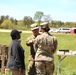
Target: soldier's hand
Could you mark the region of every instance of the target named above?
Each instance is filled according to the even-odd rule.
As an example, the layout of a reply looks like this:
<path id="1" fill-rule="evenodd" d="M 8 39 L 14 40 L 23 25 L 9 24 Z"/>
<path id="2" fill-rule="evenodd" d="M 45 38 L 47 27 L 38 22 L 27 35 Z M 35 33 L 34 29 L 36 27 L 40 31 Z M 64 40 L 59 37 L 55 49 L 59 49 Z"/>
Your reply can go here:
<path id="1" fill-rule="evenodd" d="M 34 43 L 35 40 L 33 39 L 28 41 L 30 42 L 28 43 Z"/>

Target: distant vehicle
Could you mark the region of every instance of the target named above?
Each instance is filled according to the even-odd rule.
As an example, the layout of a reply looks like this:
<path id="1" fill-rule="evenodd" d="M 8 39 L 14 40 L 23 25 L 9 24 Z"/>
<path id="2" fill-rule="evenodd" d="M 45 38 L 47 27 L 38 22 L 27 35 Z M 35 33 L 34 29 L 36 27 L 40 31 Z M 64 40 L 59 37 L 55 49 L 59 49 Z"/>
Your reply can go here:
<path id="1" fill-rule="evenodd" d="M 70 33 L 70 28 L 58 28 L 57 32 L 62 33 Z"/>
<path id="2" fill-rule="evenodd" d="M 57 32 L 58 30 L 56 28 L 52 28 L 48 31 L 51 32 Z"/>

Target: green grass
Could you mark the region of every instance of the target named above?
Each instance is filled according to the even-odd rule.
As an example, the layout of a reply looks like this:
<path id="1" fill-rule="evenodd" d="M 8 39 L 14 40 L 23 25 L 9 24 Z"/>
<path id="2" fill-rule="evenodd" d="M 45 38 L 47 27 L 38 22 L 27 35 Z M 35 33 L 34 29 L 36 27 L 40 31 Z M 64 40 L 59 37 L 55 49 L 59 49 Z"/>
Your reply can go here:
<path id="1" fill-rule="evenodd" d="M 12 75 L 11 71 L 10 73 L 2 74 L 0 72 L 0 75 Z"/>
<path id="2" fill-rule="evenodd" d="M 52 34 L 55 35 L 57 38 L 58 42 L 58 46 L 57 50 L 63 49 L 76 50 L 76 34 Z M 61 72 L 62 74 L 60 75 L 76 75 L 76 57 L 72 56 L 68 56 L 70 57 L 66 57 L 61 63 Z M 29 47 L 27 47 L 25 42 L 27 37 L 28 37 L 32 34 L 28 33 L 22 33 L 21 36 L 21 40 L 22 40 L 21 44 L 25 50 L 25 57 L 26 71 L 27 69 L 28 61 L 29 51 Z M 4 44 L 3 45 L 5 44 L 9 46 L 10 42 L 11 42 L 11 38 L 9 33 L 8 32 L 4 33 L 5 32 L 0 32 L 0 44 Z M 56 75 L 57 71 L 57 68 L 58 58 L 55 52 L 54 56 L 55 62 L 55 70 L 54 75 Z M 10 74 L 4 74 L 7 75 L 12 75 Z"/>

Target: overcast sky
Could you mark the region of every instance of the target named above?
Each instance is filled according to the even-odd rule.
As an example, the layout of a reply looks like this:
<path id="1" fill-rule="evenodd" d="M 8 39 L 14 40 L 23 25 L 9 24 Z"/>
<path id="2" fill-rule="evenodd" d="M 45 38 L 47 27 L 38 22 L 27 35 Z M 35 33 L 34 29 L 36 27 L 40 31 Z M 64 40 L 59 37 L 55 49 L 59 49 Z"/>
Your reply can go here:
<path id="1" fill-rule="evenodd" d="M 36 11 L 40 11 L 44 13 L 46 15 L 50 14 L 52 18 L 52 20 L 62 21 L 65 22 L 69 21 L 74 22 L 76 21 L 76 0 L 0 0 L 0 17 L 2 15 L 6 15 L 4 16 L 9 15 L 11 17 L 16 18 L 18 20 L 23 19 L 25 15 L 26 16 L 31 16 L 33 18 L 36 12 Z"/>

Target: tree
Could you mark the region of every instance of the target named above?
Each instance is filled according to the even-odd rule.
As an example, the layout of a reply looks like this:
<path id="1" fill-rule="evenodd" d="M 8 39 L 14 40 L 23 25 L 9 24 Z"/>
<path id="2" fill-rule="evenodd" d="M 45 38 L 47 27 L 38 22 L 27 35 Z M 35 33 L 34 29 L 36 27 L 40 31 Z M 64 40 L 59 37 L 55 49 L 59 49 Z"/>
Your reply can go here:
<path id="1" fill-rule="evenodd" d="M 43 21 L 50 22 L 52 19 L 50 15 L 44 15 L 43 19 L 45 20 Z"/>
<path id="2" fill-rule="evenodd" d="M 52 20 L 50 24 L 50 27 L 55 27 L 56 28 L 61 27 L 65 24 L 63 22 L 59 21 Z"/>
<path id="3" fill-rule="evenodd" d="M 24 16 L 23 21 L 25 26 L 28 27 L 30 27 L 28 26 L 34 22 L 30 16 Z"/>
<path id="4" fill-rule="evenodd" d="M 16 24 L 17 26 L 17 22 L 18 22 L 16 18 L 14 21 L 15 26 Z"/>
<path id="5" fill-rule="evenodd" d="M 2 24 L 1 23 L 1 27 L 6 28 L 6 29 L 11 27 L 12 25 L 12 24 L 11 20 L 4 20 Z"/>
<path id="6" fill-rule="evenodd" d="M 44 13 L 40 11 L 37 11 L 34 16 L 34 19 L 38 21 L 39 25 L 40 25 L 41 20 L 44 15 Z"/>
<path id="7" fill-rule="evenodd" d="M 5 19 L 5 16 L 0 16 L 0 26 Z"/>
<path id="8" fill-rule="evenodd" d="M 9 19 L 9 15 L 7 15 L 6 14 L 5 19 Z"/>
<path id="9" fill-rule="evenodd" d="M 7 14 L 6 16 L 2 15 L 1 17 L 0 15 L 0 25 L 1 25 L 3 21 L 9 19 L 9 16 Z"/>
<path id="10" fill-rule="evenodd" d="M 14 20 L 12 16 L 10 19 L 12 22 L 13 24 L 14 22 Z"/>
<path id="11" fill-rule="evenodd" d="M 16 23 L 20 26 L 23 26 L 24 25 L 23 20 L 20 20 Z"/>

